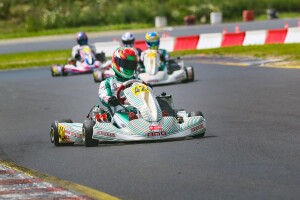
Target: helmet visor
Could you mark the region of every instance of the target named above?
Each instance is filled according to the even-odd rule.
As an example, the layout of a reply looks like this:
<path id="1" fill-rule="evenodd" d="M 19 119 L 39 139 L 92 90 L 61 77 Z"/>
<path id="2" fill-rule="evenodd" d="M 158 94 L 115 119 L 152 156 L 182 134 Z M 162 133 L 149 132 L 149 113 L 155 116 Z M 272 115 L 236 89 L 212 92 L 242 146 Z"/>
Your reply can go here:
<path id="1" fill-rule="evenodd" d="M 123 40 L 122 39 L 122 43 L 125 45 L 133 45 L 134 41 L 135 40 L 125 40 L 127 41 Z"/>
<path id="2" fill-rule="evenodd" d="M 116 56 L 115 55 L 114 60 L 117 65 L 117 66 L 121 67 L 125 69 L 132 70 L 136 70 L 138 62 L 137 64 L 137 61 L 128 60 L 124 59 L 121 59 Z"/>

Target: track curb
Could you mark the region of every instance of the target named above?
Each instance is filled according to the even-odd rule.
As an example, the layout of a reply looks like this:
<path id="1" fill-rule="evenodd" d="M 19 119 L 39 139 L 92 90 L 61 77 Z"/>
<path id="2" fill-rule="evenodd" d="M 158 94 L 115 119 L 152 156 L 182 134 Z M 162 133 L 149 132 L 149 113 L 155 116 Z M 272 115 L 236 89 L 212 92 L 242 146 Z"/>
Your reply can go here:
<path id="1" fill-rule="evenodd" d="M 33 178 L 46 182 L 51 183 L 70 190 L 84 195 L 90 198 L 100 200 L 119 200 L 119 198 L 110 195 L 100 191 L 72 182 L 61 179 L 50 175 L 39 172 L 35 170 L 24 167 L 11 162 L 0 159 L 0 166 L 3 166 L 12 170 L 14 170 L 21 173 Z"/>

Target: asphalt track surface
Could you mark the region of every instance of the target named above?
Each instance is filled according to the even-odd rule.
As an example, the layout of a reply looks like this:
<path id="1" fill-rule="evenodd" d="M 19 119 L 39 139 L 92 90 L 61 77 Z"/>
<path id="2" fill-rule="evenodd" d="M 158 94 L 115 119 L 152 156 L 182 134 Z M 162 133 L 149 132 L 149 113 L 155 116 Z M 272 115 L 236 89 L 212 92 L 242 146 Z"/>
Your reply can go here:
<path id="1" fill-rule="evenodd" d="M 300 109 L 299 102 L 300 70 L 271 68 L 214 65 L 194 63 L 195 73 L 195 81 L 191 83 L 157 87 L 154 88 L 155 94 L 159 94 L 163 91 L 173 95 L 175 106 L 189 111 L 200 110 L 204 113 L 207 123 L 207 131 L 205 137 L 201 139 L 174 140 L 162 142 L 102 144 L 94 148 L 87 148 L 81 145 L 62 147 L 56 147 L 50 143 L 49 134 L 51 122 L 56 119 L 70 118 L 77 122 L 82 122 L 91 107 L 99 102 L 97 95 L 98 84 L 93 83 L 92 74 L 51 78 L 49 69 L 38 69 L 0 72 L 0 125 L 1 129 L 0 150 L 0 158 L 14 163 L 104 192 L 116 197 L 133 200 L 144 199 L 221 199 L 226 200 L 265 199 L 275 200 L 288 199 L 299 199 L 300 173 Z"/>
<path id="2" fill-rule="evenodd" d="M 157 30 L 161 37 L 163 32 L 169 33 L 173 37 L 193 35 L 204 33 L 221 33 L 225 27 L 228 32 L 235 32 L 235 26 L 239 25 L 241 31 L 256 30 L 283 29 L 286 23 L 288 23 L 290 27 L 297 27 L 299 19 L 277 19 L 275 20 L 258 21 L 248 22 L 227 23 L 212 25 L 204 25 L 184 26 L 168 27 Z M 52 38 L 47 38 L 45 41 L 38 37 L 33 40 L 29 38 L 21 41 L 17 40 L 11 40 L 11 42 L 0 42 L 0 54 L 14 53 L 21 52 L 28 52 L 44 50 L 72 49 L 72 47 L 76 44 L 75 35 L 71 35 L 67 36 L 55 36 Z M 114 38 L 118 39 L 119 41 L 124 31 L 109 31 L 107 32 L 102 32 L 93 34 L 89 34 L 89 43 L 102 42 L 113 41 Z M 146 32 L 154 29 L 146 29 L 144 30 L 130 30 L 135 33 L 136 40 L 144 40 Z"/>

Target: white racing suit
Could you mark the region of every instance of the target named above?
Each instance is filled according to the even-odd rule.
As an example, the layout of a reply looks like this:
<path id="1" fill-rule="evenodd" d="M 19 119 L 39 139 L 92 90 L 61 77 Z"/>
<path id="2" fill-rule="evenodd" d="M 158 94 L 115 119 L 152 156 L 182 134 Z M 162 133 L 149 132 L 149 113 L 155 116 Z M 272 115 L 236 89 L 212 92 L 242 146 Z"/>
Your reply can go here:
<path id="1" fill-rule="evenodd" d="M 78 55 L 80 50 L 82 50 L 84 46 L 86 46 L 86 45 L 83 45 L 82 46 L 78 44 L 79 45 L 75 45 L 72 49 L 72 59 L 76 61 L 75 67 L 76 66 L 81 66 L 82 61 L 81 63 L 81 61 L 76 59 L 76 55 Z M 96 53 L 96 50 L 94 45 L 87 45 L 87 46 L 89 46 L 95 57 Z"/>

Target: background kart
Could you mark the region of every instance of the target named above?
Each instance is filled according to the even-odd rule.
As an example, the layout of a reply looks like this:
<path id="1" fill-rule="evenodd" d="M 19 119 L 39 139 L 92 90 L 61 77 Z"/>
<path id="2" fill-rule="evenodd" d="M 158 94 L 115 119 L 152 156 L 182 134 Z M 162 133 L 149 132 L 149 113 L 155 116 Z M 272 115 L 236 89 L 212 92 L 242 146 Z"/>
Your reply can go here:
<path id="1" fill-rule="evenodd" d="M 88 45 L 83 45 L 79 51 L 79 57 L 80 57 L 78 61 L 71 60 L 65 65 L 52 65 L 50 70 L 53 77 L 54 76 L 58 76 L 62 75 L 65 76 L 69 74 L 76 74 L 91 73 L 96 69 L 100 67 L 101 62 L 98 59 L 97 61 L 93 52 Z"/>
<path id="2" fill-rule="evenodd" d="M 172 97 L 164 93 L 159 96 L 154 96 L 151 88 L 144 84 L 139 80 L 129 80 L 120 86 L 117 93 L 117 97 L 122 104 L 127 100 L 128 106 L 119 106 L 113 117 L 110 109 L 106 111 L 98 106 L 94 106 L 89 113 L 86 120 L 82 123 L 74 123 L 70 120 L 66 120 L 54 121 L 51 126 L 50 137 L 52 142 L 57 146 L 65 144 L 83 143 L 87 146 L 97 146 L 99 141 L 108 141 L 112 142 L 125 141 L 162 140 L 164 139 L 181 138 L 191 136 L 198 136 L 203 137 L 206 130 L 205 120 L 203 115 L 200 111 L 188 113 L 183 110 L 175 112 L 173 104 Z M 124 93 L 124 97 L 121 97 L 120 93 Z"/>
<path id="3" fill-rule="evenodd" d="M 100 82 L 106 79 L 114 76 L 115 74 L 111 66 L 112 62 L 113 61 L 109 60 L 107 61 L 106 61 L 102 64 L 100 65 L 102 66 L 95 70 L 94 69 L 93 75 L 95 83 L 96 82 Z"/>
<path id="4" fill-rule="evenodd" d="M 151 83 L 151 85 L 157 85 L 177 83 L 192 81 L 194 80 L 194 70 L 192 66 L 184 66 L 184 61 L 178 58 L 169 60 L 169 66 L 166 67 L 164 71 L 159 71 L 160 61 L 160 56 L 157 51 L 153 50 L 144 55 L 144 60 L 143 65 L 144 63 L 145 69 L 139 65 L 136 71 L 136 75 L 134 75 L 147 83 Z M 111 60 L 110 63 L 105 65 L 106 66 L 94 71 L 94 82 L 100 82 L 105 79 L 114 76 L 114 72 L 111 67 Z"/>
<path id="5" fill-rule="evenodd" d="M 140 68 L 138 71 L 137 77 L 144 81 L 148 83 L 151 83 L 151 85 L 158 85 L 176 83 L 192 81 L 194 80 L 194 71 L 192 66 L 184 66 L 184 61 L 177 59 L 173 59 L 169 60 L 169 65 L 165 67 L 165 68 L 162 72 L 160 69 L 160 54 L 155 50 L 148 50 L 142 55 L 143 57 L 143 63 L 145 68 L 144 69 Z"/>

